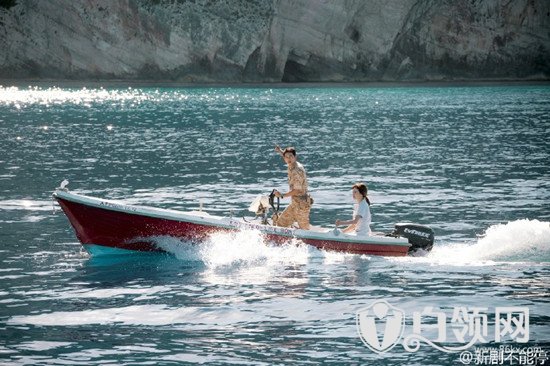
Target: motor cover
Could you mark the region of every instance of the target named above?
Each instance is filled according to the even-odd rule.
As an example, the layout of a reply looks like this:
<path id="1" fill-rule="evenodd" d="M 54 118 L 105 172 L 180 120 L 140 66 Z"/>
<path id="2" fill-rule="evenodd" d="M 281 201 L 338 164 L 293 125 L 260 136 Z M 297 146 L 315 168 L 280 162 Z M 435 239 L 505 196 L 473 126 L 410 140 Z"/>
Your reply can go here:
<path id="1" fill-rule="evenodd" d="M 424 225 L 411 223 L 396 223 L 394 227 L 393 236 L 398 236 L 407 238 L 411 246 L 409 249 L 409 253 L 421 249 L 425 251 L 429 251 L 432 249 L 434 241 L 434 231 L 429 227 Z"/>

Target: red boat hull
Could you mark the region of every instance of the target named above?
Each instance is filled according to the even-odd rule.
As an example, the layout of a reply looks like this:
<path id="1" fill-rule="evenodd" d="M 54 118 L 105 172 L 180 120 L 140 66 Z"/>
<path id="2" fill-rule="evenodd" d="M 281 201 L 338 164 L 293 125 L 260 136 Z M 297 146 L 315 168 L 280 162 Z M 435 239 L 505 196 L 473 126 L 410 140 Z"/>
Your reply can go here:
<path id="1" fill-rule="evenodd" d="M 67 216 L 75 231 L 77 237 L 82 244 L 92 244 L 121 249 L 140 251 L 162 251 L 151 238 L 159 236 L 171 236 L 192 242 L 201 240 L 214 232 L 219 232 L 220 228 L 186 222 L 182 222 L 136 214 L 122 213 L 107 209 L 88 206 L 61 199 L 57 200 Z"/>
<path id="2" fill-rule="evenodd" d="M 78 240 L 84 245 L 97 245 L 105 247 L 135 251 L 158 252 L 163 251 L 156 243 L 155 238 L 163 236 L 173 237 L 187 241 L 191 244 L 198 243 L 206 239 L 213 233 L 223 231 L 228 232 L 240 230 L 238 226 L 234 227 L 220 225 L 204 224 L 171 218 L 156 217 L 141 213 L 137 210 L 130 210 L 135 206 L 126 206 L 113 204 L 105 201 L 92 205 L 74 200 L 67 199 L 60 194 L 54 194 L 55 197 L 68 218 L 76 233 Z M 309 238 L 298 238 L 304 243 L 320 249 L 350 253 L 387 256 L 406 256 L 409 247 L 405 245 L 371 244 Z M 280 243 L 287 243 L 293 238 L 291 229 L 287 232 L 277 233 L 265 233 L 266 239 L 271 242 Z"/>

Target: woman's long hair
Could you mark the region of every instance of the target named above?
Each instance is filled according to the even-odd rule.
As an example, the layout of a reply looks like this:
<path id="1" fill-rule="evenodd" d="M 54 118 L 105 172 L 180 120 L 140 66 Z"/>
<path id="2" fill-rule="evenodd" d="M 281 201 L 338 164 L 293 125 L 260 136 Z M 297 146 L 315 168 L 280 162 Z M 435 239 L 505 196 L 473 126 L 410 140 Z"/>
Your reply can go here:
<path id="1" fill-rule="evenodd" d="M 369 206 L 371 205 L 370 201 L 367 195 L 368 193 L 368 187 L 365 185 L 367 184 L 361 183 L 360 182 L 353 185 L 352 189 L 357 189 L 359 192 L 363 197 L 365 199 Z"/>

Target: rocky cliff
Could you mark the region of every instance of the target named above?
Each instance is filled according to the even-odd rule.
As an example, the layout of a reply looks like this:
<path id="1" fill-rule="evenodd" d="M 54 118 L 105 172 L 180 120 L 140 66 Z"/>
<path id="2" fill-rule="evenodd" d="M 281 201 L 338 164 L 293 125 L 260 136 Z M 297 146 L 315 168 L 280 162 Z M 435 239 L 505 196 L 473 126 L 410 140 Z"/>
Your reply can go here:
<path id="1" fill-rule="evenodd" d="M 138 79 L 189 82 L 370 81 L 512 79 L 550 79 L 550 1 L 545 0 L 310 0 L 58 0 L 11 0 L 0 6 L 0 78 L 119 79 Z"/>

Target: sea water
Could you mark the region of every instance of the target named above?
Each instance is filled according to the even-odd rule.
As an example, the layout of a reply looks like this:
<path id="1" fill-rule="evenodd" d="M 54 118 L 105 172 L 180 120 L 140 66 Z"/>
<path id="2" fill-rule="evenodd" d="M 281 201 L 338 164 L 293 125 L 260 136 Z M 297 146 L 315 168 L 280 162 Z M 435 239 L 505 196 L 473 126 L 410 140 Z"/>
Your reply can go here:
<path id="1" fill-rule="evenodd" d="M 550 354 L 550 87 L 546 85 L 361 87 L 343 86 L 303 87 L 217 87 L 59 86 L 43 85 L 0 87 L 0 364 L 204 364 L 466 364 L 463 352 L 448 352 L 448 348 L 462 346 L 479 333 L 469 351 L 474 356 L 475 347 L 540 347 Z M 295 147 L 307 172 L 313 203 L 311 223 L 332 228 L 335 220 L 352 218 L 351 186 L 359 180 L 368 184 L 374 231 L 389 232 L 395 222 L 417 222 L 434 228 L 436 239 L 433 252 L 419 257 L 392 258 L 324 252 L 293 241 L 277 247 L 266 241 L 258 232 L 246 231 L 213 235 L 200 246 L 191 247 L 174 238 L 163 238 L 157 243 L 169 253 L 90 257 L 80 246 L 69 223 L 50 195 L 64 178 L 73 192 L 135 204 L 182 210 L 202 209 L 216 215 L 250 216 L 247 207 L 257 195 L 287 189 L 286 166 L 274 150 L 275 144 Z M 357 324 L 357 312 L 382 301 L 404 312 L 403 335 L 390 350 L 376 351 L 363 342 Z M 528 309 L 528 330 L 496 340 L 495 312 L 507 308 Z M 415 312 L 425 339 L 414 353 L 404 348 L 405 335 L 413 332 Z M 478 310 L 478 327 L 464 315 Z M 426 315 L 432 311 L 446 314 L 442 322 Z M 435 330 L 446 323 L 445 339 Z M 385 331 L 375 328 L 380 341 Z"/>

